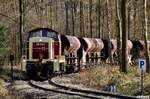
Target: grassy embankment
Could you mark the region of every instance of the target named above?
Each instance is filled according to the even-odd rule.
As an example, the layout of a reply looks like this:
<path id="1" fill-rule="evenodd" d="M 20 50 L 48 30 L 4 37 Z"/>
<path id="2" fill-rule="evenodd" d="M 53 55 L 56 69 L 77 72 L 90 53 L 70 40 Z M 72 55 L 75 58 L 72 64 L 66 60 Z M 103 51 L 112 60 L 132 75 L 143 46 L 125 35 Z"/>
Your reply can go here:
<path id="1" fill-rule="evenodd" d="M 96 88 L 96 89 L 108 91 L 110 84 L 115 83 L 117 87 L 117 92 L 122 94 L 131 95 L 140 95 L 140 71 L 137 66 L 129 66 L 128 71 L 128 73 L 120 73 L 119 70 L 119 66 L 110 66 L 106 65 L 108 66 L 101 66 L 87 70 L 79 76 L 78 81 L 79 79 L 79 83 L 81 83 L 89 87 Z M 146 95 L 150 95 L 150 74 L 144 73 L 144 94 Z"/>
<path id="2" fill-rule="evenodd" d="M 5 84 L 11 81 L 11 71 L 10 66 L 6 67 L 1 67 L 0 70 L 0 99 L 2 98 L 3 99 L 21 99 L 20 96 L 15 96 L 11 95 L 11 94 L 8 88 L 7 89 L 5 85 L 7 85 Z M 14 79 L 20 79 L 21 75 L 20 77 L 21 72 L 17 69 L 14 69 Z"/>

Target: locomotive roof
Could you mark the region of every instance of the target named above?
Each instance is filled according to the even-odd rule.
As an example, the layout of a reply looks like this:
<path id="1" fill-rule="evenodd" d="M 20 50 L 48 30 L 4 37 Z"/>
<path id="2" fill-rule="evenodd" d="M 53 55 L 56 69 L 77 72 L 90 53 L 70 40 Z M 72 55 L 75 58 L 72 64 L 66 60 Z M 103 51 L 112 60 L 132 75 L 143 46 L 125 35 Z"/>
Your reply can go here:
<path id="1" fill-rule="evenodd" d="M 52 29 L 48 28 L 36 28 L 38 29 L 34 29 L 28 32 L 29 34 L 33 32 L 41 30 L 45 30 L 49 31 L 54 32 L 57 34 L 58 34 L 58 32 Z"/>
<path id="2" fill-rule="evenodd" d="M 54 30 L 47 28 L 38 28 L 33 30 L 32 30 L 28 32 L 28 41 L 29 39 L 29 38 L 34 37 L 47 37 L 55 39 L 53 40 L 58 40 L 58 32 L 57 32 Z"/>

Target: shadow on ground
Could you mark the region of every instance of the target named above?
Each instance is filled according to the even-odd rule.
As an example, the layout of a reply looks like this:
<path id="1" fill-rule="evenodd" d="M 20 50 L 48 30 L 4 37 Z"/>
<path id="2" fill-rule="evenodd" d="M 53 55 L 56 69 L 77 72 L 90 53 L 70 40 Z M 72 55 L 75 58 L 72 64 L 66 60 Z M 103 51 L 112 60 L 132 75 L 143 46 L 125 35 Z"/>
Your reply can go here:
<path id="1" fill-rule="evenodd" d="M 0 78 L 6 81 L 8 81 L 12 80 L 12 77 L 13 77 L 13 80 L 25 80 L 25 72 L 20 71 L 22 70 L 17 69 L 13 69 L 13 74 L 10 68 L 5 67 L 1 68 L 3 67 L 0 67 Z M 12 76 L 12 75 L 13 75 L 13 76 Z"/>

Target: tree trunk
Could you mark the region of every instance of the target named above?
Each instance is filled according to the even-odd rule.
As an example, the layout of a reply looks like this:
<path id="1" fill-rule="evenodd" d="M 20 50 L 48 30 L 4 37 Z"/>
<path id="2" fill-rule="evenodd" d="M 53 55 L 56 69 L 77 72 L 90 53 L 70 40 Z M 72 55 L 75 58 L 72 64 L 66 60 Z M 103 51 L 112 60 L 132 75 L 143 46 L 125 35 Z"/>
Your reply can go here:
<path id="1" fill-rule="evenodd" d="M 145 32 L 144 36 L 145 48 L 146 62 L 147 65 L 146 72 L 150 73 L 150 69 L 149 65 L 150 67 L 150 62 L 149 49 L 148 43 L 147 32 L 147 0 L 144 0 L 144 12 L 145 26 L 144 28 Z"/>
<path id="2" fill-rule="evenodd" d="M 71 12 L 72 16 L 71 14 L 72 22 L 72 35 L 75 35 L 75 30 L 74 32 L 75 28 L 74 30 L 75 23 L 74 16 L 74 2 L 72 0 L 71 5 Z"/>
<path id="3" fill-rule="evenodd" d="M 65 34 L 68 34 L 69 32 L 69 27 L 68 23 L 69 25 L 68 14 L 68 1 L 65 1 L 65 16 L 66 14 L 65 21 Z"/>
<path id="4" fill-rule="evenodd" d="M 130 3 L 129 3 L 128 16 L 128 38 L 130 41 L 130 28 L 131 24 L 130 26 L 131 19 L 130 21 L 131 17 L 131 10 Z M 128 1 L 131 2 L 130 0 Z"/>
<path id="5" fill-rule="evenodd" d="M 101 35 L 101 32 L 100 34 L 101 30 L 101 27 L 100 26 L 101 22 L 100 17 L 101 19 L 100 14 L 100 0 L 97 0 L 97 4 L 98 2 L 97 7 L 97 12 L 98 16 L 97 14 L 98 24 L 97 28 L 98 30 L 98 36 L 100 39 Z"/>
<path id="6" fill-rule="evenodd" d="M 58 15 L 57 11 L 58 9 L 58 3 L 57 5 L 58 1 L 56 0 L 55 1 L 55 17 L 56 25 L 57 27 Z"/>
<path id="7" fill-rule="evenodd" d="M 77 34 L 79 30 L 78 25 L 77 27 L 78 19 L 77 21 L 78 13 L 77 14 L 78 10 L 77 12 L 79 2 L 78 1 L 74 1 L 74 7 L 73 5 L 74 13 L 74 31 L 76 34 L 74 35 L 78 35 Z"/>
<path id="8" fill-rule="evenodd" d="M 53 25 L 53 21 L 52 16 L 53 16 L 52 9 L 52 0 L 50 0 L 50 25 L 52 29 Z"/>
<path id="9" fill-rule="evenodd" d="M 133 19 L 133 37 L 136 38 L 136 31 L 137 33 L 136 28 L 136 23 L 137 25 L 136 18 L 137 14 L 136 11 L 137 5 L 137 1 L 134 1 L 133 6 L 134 6 Z"/>
<path id="10" fill-rule="evenodd" d="M 132 38 L 133 39 L 134 38 L 135 40 L 134 36 L 135 28 L 135 2 L 134 1 L 136 0 L 129 0 L 129 14 L 128 18 L 129 16 L 128 20 L 129 18 L 128 23 L 129 21 L 128 26 L 129 27 L 128 30 L 130 33 L 130 38 L 128 39 Z M 129 33 L 128 32 L 128 34 L 129 34 Z"/>
<path id="11" fill-rule="evenodd" d="M 111 43 L 110 30 L 110 14 L 109 10 L 110 12 L 109 7 L 109 0 L 106 0 L 107 13 L 106 11 L 107 15 L 107 24 L 108 36 L 107 35 L 108 39 L 107 37 L 108 41 L 108 45 L 109 55 L 109 59 L 110 63 L 113 63 L 113 57 L 111 53 Z"/>
<path id="12" fill-rule="evenodd" d="M 89 27 L 90 31 L 89 29 L 90 35 L 90 37 L 94 36 L 92 34 L 92 0 L 89 0 Z"/>
<path id="13" fill-rule="evenodd" d="M 119 4 L 120 6 L 120 0 L 116 0 L 116 8 L 117 12 L 116 10 L 117 14 L 117 21 L 116 19 L 117 23 L 116 21 L 117 25 L 116 28 L 117 26 L 117 52 L 118 58 L 117 56 L 118 60 L 118 64 L 120 65 L 120 71 L 121 69 L 121 48 L 122 50 L 121 46 L 122 48 L 121 40 L 122 36 L 121 38 L 122 34 L 121 35 L 122 31 L 122 27 L 120 26 L 122 26 L 121 22 L 120 11 Z"/>
<path id="14" fill-rule="evenodd" d="M 20 35 L 19 33 L 20 39 L 20 59 L 23 53 L 23 39 L 22 35 L 24 32 L 24 25 L 23 27 L 24 23 L 23 24 L 24 20 L 24 10 L 23 6 L 24 8 L 23 2 L 24 4 L 24 0 L 19 0 L 19 10 L 20 18 L 19 31 Z"/>
<path id="15" fill-rule="evenodd" d="M 106 37 L 104 35 L 104 34 L 105 30 L 104 32 L 105 24 L 105 20 L 104 22 L 105 18 L 105 10 L 106 9 L 102 8 L 102 24 L 103 22 L 102 27 L 102 38 Z"/>
<path id="16" fill-rule="evenodd" d="M 80 35 L 81 37 L 84 36 L 83 31 L 83 21 L 84 23 L 83 18 L 83 1 L 81 0 L 80 3 Z"/>
<path id="17" fill-rule="evenodd" d="M 41 24 L 41 19 L 39 9 L 38 4 L 36 0 L 32 1 L 34 2 L 36 12 L 37 18 L 40 24 Z"/>
<path id="18" fill-rule="evenodd" d="M 45 19 L 44 16 L 45 12 L 44 14 L 44 7 L 39 5 L 38 5 L 40 16 L 40 22 L 42 27 L 44 28 L 45 27 L 44 20 Z M 42 0 L 40 0 L 40 4 L 43 4 L 44 1 Z"/>
<path id="19" fill-rule="evenodd" d="M 122 69 L 121 67 L 122 71 L 121 69 L 122 72 L 127 72 L 128 58 L 128 50 L 127 45 L 128 35 L 127 31 L 128 23 L 127 25 L 128 21 L 127 23 L 128 16 L 127 18 L 128 13 L 126 12 L 128 12 L 127 7 L 127 0 L 121 0 L 121 10 L 122 24 Z"/>

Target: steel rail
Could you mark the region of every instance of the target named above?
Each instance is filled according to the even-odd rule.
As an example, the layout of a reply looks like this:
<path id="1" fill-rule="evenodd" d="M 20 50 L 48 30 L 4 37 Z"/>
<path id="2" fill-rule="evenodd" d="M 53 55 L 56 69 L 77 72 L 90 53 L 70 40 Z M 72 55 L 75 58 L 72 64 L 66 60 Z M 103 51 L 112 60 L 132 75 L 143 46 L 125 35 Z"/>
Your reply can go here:
<path id="1" fill-rule="evenodd" d="M 50 84 L 57 87 L 61 88 L 65 90 L 69 90 L 73 92 L 79 92 L 88 94 L 92 94 L 98 96 L 105 96 L 106 98 L 106 96 L 115 98 L 124 99 L 140 99 L 134 96 L 121 95 L 116 93 L 112 93 L 101 91 L 94 90 L 82 89 L 70 87 L 63 85 L 58 84 L 54 82 L 50 79 L 49 81 L 49 85 Z"/>
<path id="2" fill-rule="evenodd" d="M 43 87 L 39 85 L 35 84 L 31 81 L 28 82 L 28 83 L 31 87 L 42 90 L 47 91 L 51 91 L 52 92 L 64 94 L 71 95 L 81 96 L 82 97 L 94 99 L 101 99 L 102 97 L 103 96 L 98 96 L 90 94 L 78 92 L 73 92 L 69 90 L 62 90 L 61 88 L 59 89 L 52 89 Z M 56 86 L 56 88 L 57 88 L 57 87 Z"/>

